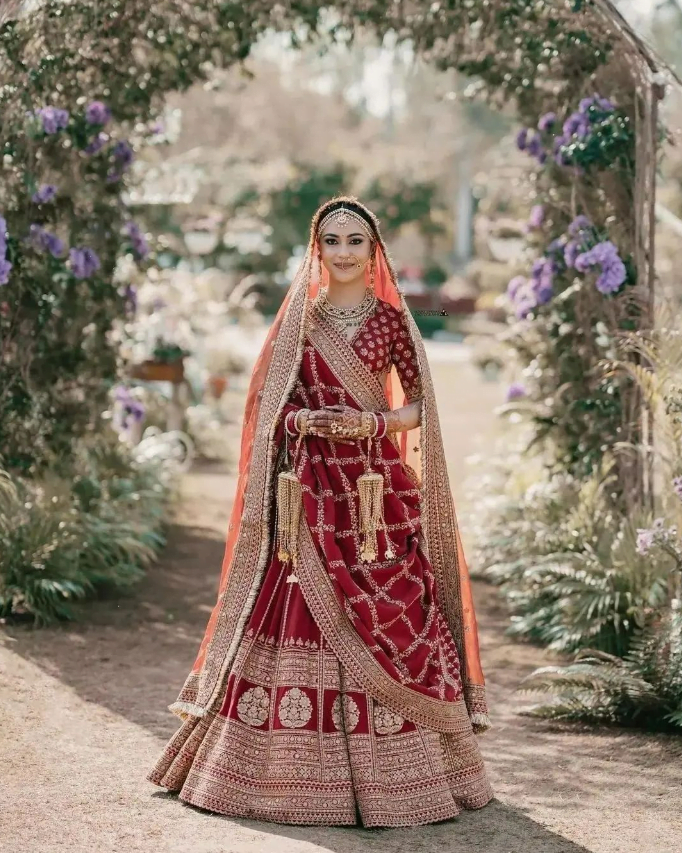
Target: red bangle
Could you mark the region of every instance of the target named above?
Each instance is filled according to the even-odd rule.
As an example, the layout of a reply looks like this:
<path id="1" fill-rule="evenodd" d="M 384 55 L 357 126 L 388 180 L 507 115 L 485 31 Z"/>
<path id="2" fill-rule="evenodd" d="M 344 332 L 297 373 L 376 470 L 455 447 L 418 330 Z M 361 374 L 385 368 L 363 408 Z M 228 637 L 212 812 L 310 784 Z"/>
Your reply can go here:
<path id="1" fill-rule="evenodd" d="M 296 417 L 298 412 L 294 410 L 288 413 L 285 419 L 285 429 L 289 435 L 298 435 L 298 430 L 296 427 Z M 293 419 L 290 423 L 289 420 L 293 415 Z"/>
<path id="2" fill-rule="evenodd" d="M 387 419 L 384 413 L 376 413 L 378 417 L 380 414 L 383 422 L 383 430 L 381 434 L 377 434 L 376 438 L 382 438 L 386 436 L 387 432 Z"/>

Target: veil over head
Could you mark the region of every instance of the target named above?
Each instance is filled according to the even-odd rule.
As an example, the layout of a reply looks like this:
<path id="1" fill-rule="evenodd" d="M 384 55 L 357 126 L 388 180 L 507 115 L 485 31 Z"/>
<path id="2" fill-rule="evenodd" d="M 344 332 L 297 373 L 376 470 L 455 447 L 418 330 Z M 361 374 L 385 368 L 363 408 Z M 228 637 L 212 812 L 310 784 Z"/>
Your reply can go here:
<path id="1" fill-rule="evenodd" d="M 246 397 L 236 491 L 228 528 L 216 604 L 211 613 L 195 662 L 177 701 L 168 707 L 181 718 L 205 715 L 218 701 L 258 592 L 270 550 L 278 448 L 275 436 L 281 413 L 294 387 L 301 362 L 305 336 L 310 323 L 312 299 L 328 284 L 328 271 L 320 264 L 316 250 L 320 222 L 333 206 L 342 203 L 361 213 L 374 231 L 374 277 L 366 265 L 366 287 L 373 287 L 375 295 L 405 314 L 418 364 L 423 394 L 419 426 L 397 434 L 401 460 L 416 473 L 421 491 L 423 546 L 435 574 L 440 602 L 459 651 L 465 701 L 475 732 L 490 727 L 478 643 L 478 634 L 468 570 L 458 528 L 448 476 L 432 380 L 421 335 L 404 299 L 375 215 L 354 197 L 338 196 L 321 205 L 312 220 L 306 252 L 272 324 L 253 369 Z M 398 408 L 407 402 L 394 365 L 385 378 L 385 393 L 390 408 Z"/>

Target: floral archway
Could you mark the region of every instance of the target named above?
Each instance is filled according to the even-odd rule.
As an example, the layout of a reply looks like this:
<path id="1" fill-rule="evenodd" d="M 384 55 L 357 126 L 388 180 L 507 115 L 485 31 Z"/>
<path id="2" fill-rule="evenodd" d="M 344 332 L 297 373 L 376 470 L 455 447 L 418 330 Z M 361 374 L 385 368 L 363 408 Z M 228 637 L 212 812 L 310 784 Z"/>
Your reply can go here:
<path id="1" fill-rule="evenodd" d="M 593 369 L 603 354 L 596 343 L 595 321 L 612 331 L 649 325 L 654 292 L 652 219 L 658 126 L 657 102 L 663 91 L 661 67 L 607 0 L 547 2 L 436 2 L 427 8 L 406 2 L 350 2 L 337 5 L 212 2 L 201 5 L 177 1 L 84 3 L 49 0 L 37 5 L 17 2 L 5 8 L 0 38 L 0 114 L 4 172 L 0 203 L 2 234 L 0 334 L 3 340 L 1 437 L 11 465 L 29 469 L 50 453 L 66 451 L 72 436 L 90 428 L 107 383 L 116 373 L 116 354 L 107 337 L 112 321 L 126 310 L 126 293 L 112 281 L 117 257 L 125 251 L 144 263 L 149 248 L 123 202 L 127 173 L 137 149 L 153 138 L 164 95 L 210 76 L 215 66 L 239 63 L 266 29 L 290 30 L 293 42 L 319 38 L 350 41 L 358 27 L 374 29 L 380 38 L 391 30 L 440 68 L 454 68 L 476 79 L 480 96 L 503 109 L 514 108 L 522 125 L 518 142 L 535 160 L 536 265 L 513 280 L 509 292 L 521 324 L 517 346 L 530 358 L 544 359 L 534 396 L 538 433 L 556 444 L 557 463 L 572 470 L 591 470 L 608 443 L 639 440 L 647 426 L 634 414 L 639 404 L 626 376 L 605 378 Z M 621 457 L 622 496 L 643 496 L 648 487 L 643 465 Z M 19 345 L 20 337 L 33 339 L 30 348 Z"/>
<path id="2" fill-rule="evenodd" d="M 293 3 L 163 0 L 44 0 L 38 3 L 15 0 L 0 11 L 0 138 L 3 172 L 0 195 L 0 440 L 5 467 L 32 476 L 72 454 L 79 438 L 96 430 L 119 365 L 111 328 L 129 309 L 130 293 L 114 276 L 119 258 L 126 254 L 144 266 L 154 258 L 129 205 L 127 189 L 136 152 L 159 138 L 159 120 L 166 95 L 210 78 L 216 68 L 239 64 L 268 30 L 288 31 L 293 46 L 313 40 L 349 42 L 360 29 L 411 41 L 415 51 L 441 69 L 455 69 L 473 80 L 479 97 L 519 118 L 518 145 L 533 161 L 533 193 L 529 240 L 535 260 L 512 277 L 507 295 L 516 320 L 507 337 L 527 378 L 513 406 L 528 418 L 551 470 L 587 480 L 611 454 L 616 474 L 611 487 L 614 510 L 624 514 L 651 505 L 654 493 L 649 456 L 621 451 L 650 443 L 652 420 L 632 371 L 607 367 L 620 361 L 619 336 L 652 327 L 655 294 L 653 214 L 658 147 L 665 137 L 657 107 L 668 82 L 679 82 L 639 39 L 608 0 L 442 0 L 428 4 L 390 0 L 349 0 L 322 8 L 311 0 Z M 636 368 L 642 354 L 633 351 L 627 357 Z"/>

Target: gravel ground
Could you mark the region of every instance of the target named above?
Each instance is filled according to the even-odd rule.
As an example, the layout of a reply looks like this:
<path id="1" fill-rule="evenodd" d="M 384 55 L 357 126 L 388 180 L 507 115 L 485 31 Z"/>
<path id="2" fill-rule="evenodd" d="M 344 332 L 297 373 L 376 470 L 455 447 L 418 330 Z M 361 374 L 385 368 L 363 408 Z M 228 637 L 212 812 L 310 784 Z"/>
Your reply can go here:
<path id="1" fill-rule="evenodd" d="M 667 853 L 682 849 L 682 739 L 617 730 L 584 730 L 553 725 L 518 716 L 524 702 L 514 692 L 520 678 L 548 660 L 540 649 L 511 642 L 504 635 L 505 615 L 493 589 L 477 583 L 475 591 L 494 728 L 480 738 L 497 798 L 482 811 L 465 813 L 454 821 L 411 829 L 374 830 L 288 827 L 210 815 L 181 803 L 143 778 L 178 722 L 165 708 L 175 697 L 191 665 L 215 596 L 234 478 L 224 467 L 203 465 L 185 478 L 183 496 L 163 559 L 128 597 L 89 603 L 80 623 L 36 631 L 16 625 L 0 636 L 0 705 L 2 709 L 0 831 L 6 849 L 28 853 L 125 851 L 129 853 L 351 853 L 409 851 L 416 853 L 632 853 Z M 483 383 L 456 350 L 449 360 L 442 347 L 432 364 L 455 496 L 459 496 L 464 456 L 478 449 L 491 425 L 491 407 L 500 400 L 500 387 Z"/>

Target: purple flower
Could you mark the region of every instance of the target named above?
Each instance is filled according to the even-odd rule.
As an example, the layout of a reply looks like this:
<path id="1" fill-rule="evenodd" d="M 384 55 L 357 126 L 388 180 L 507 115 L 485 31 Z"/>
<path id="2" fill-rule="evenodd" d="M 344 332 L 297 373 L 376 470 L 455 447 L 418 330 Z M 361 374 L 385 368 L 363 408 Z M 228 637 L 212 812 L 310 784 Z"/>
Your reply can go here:
<path id="1" fill-rule="evenodd" d="M 125 430 L 129 428 L 132 420 L 139 422 L 143 419 L 145 412 L 145 407 L 143 403 L 135 398 L 126 386 L 122 385 L 115 389 L 115 395 L 116 402 L 120 404 L 122 413 L 119 423 L 121 428 Z"/>
<path id="2" fill-rule="evenodd" d="M 63 255 L 65 247 L 63 241 L 55 235 L 49 232 L 40 225 L 34 223 L 29 226 L 29 240 L 36 249 L 49 252 L 53 257 L 57 258 Z"/>
<path id="3" fill-rule="evenodd" d="M 682 476 L 678 476 L 674 478 L 672 482 L 674 491 L 678 498 L 682 499 Z"/>
<path id="4" fill-rule="evenodd" d="M 131 220 L 126 223 L 125 228 L 126 232 L 130 239 L 134 254 L 139 258 L 145 258 L 149 252 L 149 247 L 145 237 L 138 225 L 133 221 Z"/>
<path id="5" fill-rule="evenodd" d="M 613 293 L 619 290 L 626 278 L 626 269 L 624 264 L 620 258 L 617 257 L 610 260 L 603 266 L 602 271 L 595 284 L 597 290 L 603 294 Z"/>
<path id="6" fill-rule="evenodd" d="M 124 410 L 127 416 L 131 416 L 137 423 L 143 419 L 145 412 L 145 408 L 144 404 L 136 400 L 132 400 L 125 408 Z"/>
<path id="7" fill-rule="evenodd" d="M 531 209 L 528 222 L 529 228 L 536 229 L 540 227 L 544 219 L 544 209 L 543 205 L 534 205 Z"/>
<path id="8" fill-rule="evenodd" d="M 53 257 L 58 258 L 64 254 L 65 246 L 62 240 L 57 236 L 46 232 L 46 237 L 47 249 Z"/>
<path id="9" fill-rule="evenodd" d="M 50 184 L 44 184 L 39 186 L 38 190 L 33 194 L 32 199 L 33 202 L 39 204 L 48 203 L 55 198 L 57 191 L 57 186 Z"/>
<path id="10" fill-rule="evenodd" d="M 87 123 L 94 125 L 104 125 L 111 119 L 111 112 L 108 106 L 101 101 L 92 101 L 86 109 L 85 116 Z"/>
<path id="11" fill-rule="evenodd" d="M 590 107 L 595 106 L 601 110 L 607 112 L 612 112 L 615 108 L 613 104 L 609 99 L 600 97 L 596 94 L 591 97 L 583 98 L 579 104 L 579 111 L 584 114 L 588 113 Z"/>
<path id="12" fill-rule="evenodd" d="M 83 150 L 86 154 L 91 155 L 97 153 L 105 144 L 108 139 L 107 134 L 99 132 Z"/>
<path id="13" fill-rule="evenodd" d="M 637 529 L 636 551 L 641 555 L 646 555 L 653 545 L 655 533 L 653 529 Z"/>
<path id="14" fill-rule="evenodd" d="M 523 128 L 517 133 L 516 142 L 517 146 L 521 151 L 526 150 L 527 144 L 527 140 L 529 131 L 528 128 Z"/>
<path id="15" fill-rule="evenodd" d="M 574 265 L 575 269 L 580 272 L 585 272 L 592 267 L 601 265 L 601 273 L 596 283 L 597 289 L 604 294 L 616 292 L 626 279 L 626 268 L 618 253 L 617 247 L 610 241 L 602 241 L 587 251 L 580 254 L 576 257 Z"/>
<path id="16" fill-rule="evenodd" d="M 565 263 L 568 268 L 573 268 L 577 257 L 582 251 L 582 247 L 576 240 L 571 240 L 566 245 L 564 249 L 564 259 Z"/>
<path id="17" fill-rule="evenodd" d="M 533 285 L 537 300 L 537 305 L 545 305 L 550 301 L 553 295 L 553 287 L 552 286 L 551 279 L 548 281 L 539 281 Z"/>
<path id="18" fill-rule="evenodd" d="M 529 313 L 531 313 L 536 306 L 537 308 L 537 303 L 530 293 L 524 291 L 515 303 L 515 313 L 516 319 L 521 320 L 526 319 Z"/>
<path id="19" fill-rule="evenodd" d="M 0 261 L 0 286 L 6 285 L 9 280 L 9 274 L 12 268 L 12 264 L 3 257 Z"/>
<path id="20" fill-rule="evenodd" d="M 538 122 L 538 129 L 543 132 L 549 130 L 553 126 L 557 119 L 557 116 L 555 112 L 550 111 L 541 116 Z"/>
<path id="21" fill-rule="evenodd" d="M 538 278 L 544 273 L 545 269 L 545 261 L 544 256 L 543 258 L 539 258 L 534 261 L 532 267 L 532 274 L 533 278 Z"/>
<path id="22" fill-rule="evenodd" d="M 122 178 L 122 173 L 115 170 L 110 170 L 106 176 L 106 183 L 114 183 Z"/>
<path id="23" fill-rule="evenodd" d="M 527 144 L 527 150 L 530 155 L 536 157 L 540 155 L 543 151 L 541 138 L 539 134 L 535 133 Z"/>
<path id="24" fill-rule="evenodd" d="M 577 135 L 580 138 L 584 138 L 589 134 L 590 126 L 588 117 L 582 113 L 578 112 L 574 112 L 565 119 L 562 129 L 563 133 L 564 144 L 568 143 L 572 137 Z"/>
<path id="25" fill-rule="evenodd" d="M 562 131 L 563 129 L 563 135 L 567 140 L 574 136 L 581 125 L 585 120 L 584 116 L 579 113 L 575 112 L 567 117 L 563 124 Z"/>
<path id="26" fill-rule="evenodd" d="M 599 243 L 583 254 L 583 260 L 580 265 L 593 266 L 599 264 L 604 264 L 618 257 L 618 251 L 616 246 L 610 241 L 604 241 Z"/>
<path id="27" fill-rule="evenodd" d="M 510 280 L 507 287 L 507 295 L 510 300 L 514 301 L 521 290 L 527 283 L 527 279 L 524 277 L 519 275 Z"/>
<path id="28" fill-rule="evenodd" d="M 37 109 L 34 114 L 41 119 L 43 131 L 47 134 L 53 134 L 67 127 L 69 119 L 69 111 L 51 106 L 47 106 L 42 108 Z"/>
<path id="29" fill-rule="evenodd" d="M 592 224 L 588 217 L 582 214 L 575 217 L 575 218 L 570 224 L 568 228 L 569 234 L 572 236 L 576 236 L 583 231 L 592 228 Z"/>
<path id="30" fill-rule="evenodd" d="M 97 271 L 101 265 L 98 257 L 92 249 L 85 247 L 75 247 L 70 250 L 70 254 L 69 258 L 72 272 L 75 277 L 79 279 L 84 279 L 89 277 Z"/>
<path id="31" fill-rule="evenodd" d="M 7 224 L 5 218 L 0 214 L 0 257 L 4 257 L 6 250 L 6 246 Z"/>
<path id="32" fill-rule="evenodd" d="M 131 164 L 134 158 L 134 153 L 132 148 L 128 142 L 122 139 L 121 141 L 117 142 L 112 151 L 113 156 L 119 163 L 122 168 L 124 168 Z"/>
<path id="33" fill-rule="evenodd" d="M 533 265 L 532 272 L 531 290 L 534 296 L 537 305 L 543 305 L 550 301 L 553 294 L 553 282 L 554 262 L 549 258 L 543 257 L 535 261 Z"/>
<path id="34" fill-rule="evenodd" d="M 527 389 L 521 382 L 512 382 L 509 386 L 506 393 L 506 401 L 510 402 L 527 396 Z"/>

